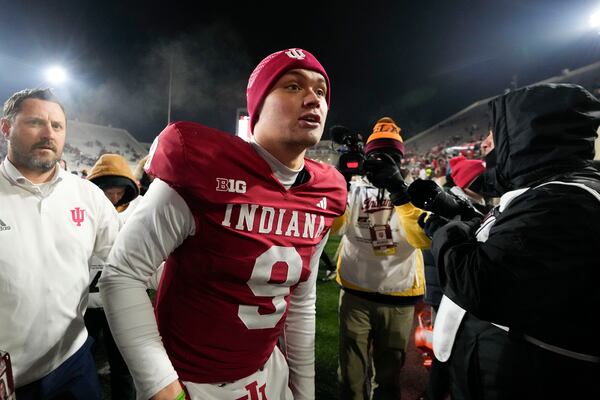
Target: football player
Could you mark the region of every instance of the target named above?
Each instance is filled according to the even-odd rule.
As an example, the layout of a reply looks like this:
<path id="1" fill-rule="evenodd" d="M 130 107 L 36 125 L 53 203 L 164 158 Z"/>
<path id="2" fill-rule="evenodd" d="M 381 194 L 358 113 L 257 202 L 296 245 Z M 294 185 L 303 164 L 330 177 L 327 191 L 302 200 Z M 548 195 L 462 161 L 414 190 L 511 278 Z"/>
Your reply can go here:
<path id="1" fill-rule="evenodd" d="M 319 61 L 305 49 L 292 48 L 271 54 L 261 61 L 250 76 L 247 88 L 247 100 L 253 137 L 250 144 L 239 138 L 192 122 L 177 122 L 166 127 L 153 144 L 145 170 L 156 177 L 140 204 L 123 228 L 109 257 L 109 265 L 102 274 L 100 287 L 111 329 L 133 375 L 139 397 L 171 400 L 187 396 L 193 399 L 314 399 L 314 347 L 316 280 L 320 255 L 325 245 L 333 219 L 344 213 L 347 193 L 344 178 L 335 168 L 304 158 L 306 149 L 318 143 L 323 132 L 330 99 L 329 78 Z M 145 290 L 145 283 L 165 258 L 164 271 L 157 294 L 155 315 Z"/>

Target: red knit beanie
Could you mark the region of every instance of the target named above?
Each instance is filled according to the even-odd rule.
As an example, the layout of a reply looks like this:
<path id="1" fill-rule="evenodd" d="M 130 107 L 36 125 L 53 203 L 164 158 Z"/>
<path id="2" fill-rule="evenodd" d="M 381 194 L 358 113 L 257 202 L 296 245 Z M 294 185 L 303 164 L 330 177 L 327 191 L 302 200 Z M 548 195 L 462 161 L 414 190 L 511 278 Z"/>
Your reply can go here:
<path id="1" fill-rule="evenodd" d="M 401 128 L 397 126 L 394 120 L 389 117 L 383 117 L 378 120 L 373 129 L 372 133 L 368 138 L 365 149 L 365 153 L 367 154 L 377 149 L 386 148 L 395 148 L 403 157 L 404 153 L 404 145 L 403 140 L 400 134 Z"/>
<path id="2" fill-rule="evenodd" d="M 257 121 L 262 103 L 272 85 L 286 72 L 293 69 L 306 69 L 318 72 L 324 76 L 327 86 L 327 103 L 330 104 L 330 95 L 331 91 L 329 78 L 323 67 L 315 57 L 308 51 L 298 48 L 290 48 L 290 49 L 278 51 L 266 57 L 259 63 L 250 76 L 248 83 L 246 92 L 247 98 L 247 107 L 250 118 L 250 130 L 252 131 Z"/>
<path id="3" fill-rule="evenodd" d="M 457 156 L 449 160 L 451 172 L 451 176 L 457 186 L 463 189 L 467 187 L 481 174 L 485 171 L 485 163 L 481 160 L 468 159 L 463 156 Z"/>

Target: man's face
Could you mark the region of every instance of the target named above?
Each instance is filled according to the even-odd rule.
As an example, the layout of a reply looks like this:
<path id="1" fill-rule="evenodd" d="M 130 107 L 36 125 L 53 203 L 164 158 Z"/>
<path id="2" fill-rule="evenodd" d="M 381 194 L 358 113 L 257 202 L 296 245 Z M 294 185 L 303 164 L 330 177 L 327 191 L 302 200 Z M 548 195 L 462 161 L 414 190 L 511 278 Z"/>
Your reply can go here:
<path id="1" fill-rule="evenodd" d="M 481 143 L 480 148 L 481 146 L 481 151 L 482 157 L 484 157 L 488 155 L 494 148 L 494 144 L 492 131 L 489 131 L 488 135 Z"/>
<path id="2" fill-rule="evenodd" d="M 61 157 L 65 141 L 66 127 L 66 120 L 65 115 L 59 104 L 52 102 L 38 99 L 28 98 L 21 103 L 21 109 L 12 121 L 4 117 L 0 125 L 3 133 L 9 142 L 8 153 L 8 159 L 18 168 L 23 168 L 29 171 L 45 172 L 55 167 L 57 162 Z"/>
<path id="3" fill-rule="evenodd" d="M 287 72 L 275 83 L 264 100 L 257 123 L 254 128 L 254 134 L 257 141 L 264 147 L 269 147 L 301 149 L 305 149 L 318 143 L 322 135 L 328 110 L 327 99 L 327 86 L 324 77 L 319 73 L 310 70 L 296 69 Z"/>
<path id="4" fill-rule="evenodd" d="M 103 190 L 106 197 L 110 200 L 113 205 L 115 205 L 121 200 L 124 195 L 126 190 L 124 187 L 120 186 L 117 186 L 113 187 L 108 187 Z"/>

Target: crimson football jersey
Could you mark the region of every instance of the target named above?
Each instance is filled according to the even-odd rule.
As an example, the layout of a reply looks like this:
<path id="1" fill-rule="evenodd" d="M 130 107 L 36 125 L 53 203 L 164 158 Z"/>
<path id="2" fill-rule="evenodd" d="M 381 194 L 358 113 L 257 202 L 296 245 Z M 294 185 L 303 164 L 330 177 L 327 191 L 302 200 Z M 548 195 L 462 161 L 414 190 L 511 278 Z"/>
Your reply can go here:
<path id="1" fill-rule="evenodd" d="M 274 176 L 270 167 L 251 145 L 237 137 L 195 123 L 179 122 L 167 127 L 159 136 L 152 149 L 148 172 L 166 182 L 184 198 L 194 217 L 196 230 L 168 257 L 157 296 L 156 317 L 164 345 L 180 378 L 198 383 L 232 381 L 246 376 L 261 368 L 272 352 L 284 326 L 290 295 L 299 283 L 307 280 L 310 274 L 310 260 L 315 257 L 316 246 L 327 234 L 334 218 L 342 214 L 346 204 L 346 184 L 341 174 L 331 166 L 305 159 L 305 169 L 310 176 L 307 182 L 287 189 Z"/>

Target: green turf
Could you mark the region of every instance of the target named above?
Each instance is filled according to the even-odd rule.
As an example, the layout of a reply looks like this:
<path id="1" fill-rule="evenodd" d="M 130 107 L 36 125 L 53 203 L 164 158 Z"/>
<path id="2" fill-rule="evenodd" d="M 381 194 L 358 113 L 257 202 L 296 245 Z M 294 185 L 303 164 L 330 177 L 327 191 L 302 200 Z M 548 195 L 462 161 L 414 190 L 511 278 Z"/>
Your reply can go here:
<path id="1" fill-rule="evenodd" d="M 335 280 L 323 281 L 320 278 L 317 284 L 317 301 L 315 361 L 316 363 L 316 400 L 329 400 L 338 399 L 337 390 L 338 343 L 338 310 L 339 288 Z M 334 257 L 340 238 L 336 236 L 330 238 L 325 250 L 333 262 L 337 261 Z M 322 266 L 318 276 L 323 277 L 325 270 Z"/>
<path id="2" fill-rule="evenodd" d="M 316 365 L 316 399 L 337 399 L 337 377 L 338 355 L 338 302 L 339 290 L 335 281 L 326 281 L 317 283 L 317 306 L 315 359 Z"/>

